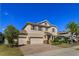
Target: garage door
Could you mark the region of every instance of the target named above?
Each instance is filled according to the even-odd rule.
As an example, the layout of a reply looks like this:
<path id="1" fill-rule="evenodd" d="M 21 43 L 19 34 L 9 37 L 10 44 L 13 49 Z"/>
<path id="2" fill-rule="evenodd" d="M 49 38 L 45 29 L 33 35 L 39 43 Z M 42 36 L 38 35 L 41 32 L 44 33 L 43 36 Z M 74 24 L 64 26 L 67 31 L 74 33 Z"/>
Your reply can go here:
<path id="1" fill-rule="evenodd" d="M 31 44 L 42 44 L 43 42 L 43 38 L 30 38 Z"/>
<path id="2" fill-rule="evenodd" d="M 25 45 L 27 41 L 26 42 L 26 38 L 19 38 L 19 45 Z"/>

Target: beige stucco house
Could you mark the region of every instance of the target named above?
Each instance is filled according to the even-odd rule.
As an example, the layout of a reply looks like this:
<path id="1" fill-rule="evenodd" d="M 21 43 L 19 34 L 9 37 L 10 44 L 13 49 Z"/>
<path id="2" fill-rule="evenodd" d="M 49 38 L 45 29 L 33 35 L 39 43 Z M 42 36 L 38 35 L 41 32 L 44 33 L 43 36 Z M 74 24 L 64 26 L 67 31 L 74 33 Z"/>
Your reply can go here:
<path id="1" fill-rule="evenodd" d="M 38 23 L 28 23 L 24 26 L 22 31 L 20 32 L 19 37 L 19 43 L 20 45 L 25 44 L 25 45 L 28 44 L 49 44 L 51 39 L 53 39 L 54 36 L 57 36 L 57 27 L 52 25 L 46 20 L 43 21 Z"/>

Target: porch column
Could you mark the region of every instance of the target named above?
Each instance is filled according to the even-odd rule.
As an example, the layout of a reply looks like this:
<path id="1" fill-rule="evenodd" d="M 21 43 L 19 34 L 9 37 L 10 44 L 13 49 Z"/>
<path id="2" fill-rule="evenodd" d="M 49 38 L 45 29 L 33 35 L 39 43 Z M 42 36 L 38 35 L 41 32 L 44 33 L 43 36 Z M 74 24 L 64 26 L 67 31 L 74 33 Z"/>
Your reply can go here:
<path id="1" fill-rule="evenodd" d="M 42 38 L 44 39 L 43 43 L 47 44 L 47 39 L 48 41 L 47 37 L 48 39 L 47 35 Z"/>
<path id="2" fill-rule="evenodd" d="M 56 36 L 53 36 L 53 41 L 55 37 Z"/>
<path id="3" fill-rule="evenodd" d="M 43 40 L 46 40 L 45 36 L 43 36 Z"/>
<path id="4" fill-rule="evenodd" d="M 27 44 L 30 44 L 30 37 L 27 36 Z"/>
<path id="5" fill-rule="evenodd" d="M 49 41 L 49 44 L 51 44 L 52 36 L 51 34 Z"/>
<path id="6" fill-rule="evenodd" d="M 51 35 L 50 40 L 52 40 L 52 36 Z"/>
<path id="7" fill-rule="evenodd" d="M 46 34 L 46 40 L 48 40 L 48 36 Z"/>

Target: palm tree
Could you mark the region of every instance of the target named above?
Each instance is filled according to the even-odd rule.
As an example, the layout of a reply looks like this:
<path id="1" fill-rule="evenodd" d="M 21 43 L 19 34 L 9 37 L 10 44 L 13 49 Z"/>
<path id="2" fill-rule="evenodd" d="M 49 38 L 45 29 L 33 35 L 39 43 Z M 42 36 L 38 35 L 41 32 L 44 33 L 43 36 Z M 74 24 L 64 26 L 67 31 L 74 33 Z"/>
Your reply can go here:
<path id="1" fill-rule="evenodd" d="M 76 32 L 76 35 L 79 42 L 79 37 L 78 39 L 79 35 L 79 25 L 78 28 Z"/>
<path id="2" fill-rule="evenodd" d="M 4 30 L 4 34 L 6 38 L 8 41 L 10 47 L 12 47 L 14 43 L 15 44 L 15 40 L 14 39 L 17 39 L 17 41 L 18 41 L 18 34 L 19 34 L 19 31 L 14 26 L 11 25 L 7 26 L 7 28 Z M 18 42 L 17 43 L 18 43 Z"/>
<path id="3" fill-rule="evenodd" d="M 78 24 L 74 22 L 70 22 L 67 26 L 68 31 L 71 33 L 70 38 L 71 40 L 75 40 L 73 37 L 74 35 L 75 37 L 77 33 L 78 35 L 79 28 Z"/>

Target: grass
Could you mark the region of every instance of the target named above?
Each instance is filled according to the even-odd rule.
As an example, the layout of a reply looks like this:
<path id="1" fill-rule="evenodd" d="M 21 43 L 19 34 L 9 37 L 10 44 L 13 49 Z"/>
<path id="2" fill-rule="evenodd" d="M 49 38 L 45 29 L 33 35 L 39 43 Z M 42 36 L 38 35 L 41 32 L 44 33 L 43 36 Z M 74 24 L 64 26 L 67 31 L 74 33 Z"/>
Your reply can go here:
<path id="1" fill-rule="evenodd" d="M 57 42 L 53 42 L 52 45 L 59 45 L 61 43 Z"/>
<path id="2" fill-rule="evenodd" d="M 76 50 L 79 50 L 79 48 L 76 48 Z"/>
<path id="3" fill-rule="evenodd" d="M 64 48 L 68 48 L 72 46 L 71 44 L 65 43 L 56 42 L 52 42 L 52 45 L 54 45 Z"/>
<path id="4" fill-rule="evenodd" d="M 71 47 L 71 45 L 66 43 L 61 43 L 63 44 L 59 44 L 58 46 L 63 48 L 67 48 Z"/>
<path id="5" fill-rule="evenodd" d="M 0 45 L 0 56 L 22 56 L 23 55 L 21 51 L 18 47 L 11 48 L 5 45 Z"/>
<path id="6" fill-rule="evenodd" d="M 51 44 L 62 48 L 69 48 L 74 46 L 78 46 L 79 44 L 79 43 L 70 44 L 68 43 L 64 43 L 54 42 Z M 79 48 L 75 48 L 78 50 L 79 50 Z"/>

